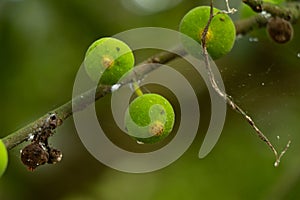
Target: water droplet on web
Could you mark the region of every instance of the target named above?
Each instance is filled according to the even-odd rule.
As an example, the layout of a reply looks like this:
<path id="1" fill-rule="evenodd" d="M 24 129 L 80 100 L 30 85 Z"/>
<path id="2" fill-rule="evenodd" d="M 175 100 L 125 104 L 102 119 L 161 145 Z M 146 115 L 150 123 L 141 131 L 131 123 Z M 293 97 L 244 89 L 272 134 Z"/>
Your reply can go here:
<path id="1" fill-rule="evenodd" d="M 34 139 L 34 134 L 30 133 L 28 139 L 30 141 Z"/>
<path id="2" fill-rule="evenodd" d="M 266 84 L 263 82 L 260 84 L 263 86 Z"/>
<path id="3" fill-rule="evenodd" d="M 247 75 L 250 77 L 253 75 L 250 73 Z"/>
<path id="4" fill-rule="evenodd" d="M 300 53 L 297 53 L 297 57 L 300 58 Z"/>
<path id="5" fill-rule="evenodd" d="M 111 91 L 114 92 L 118 90 L 121 86 L 121 84 L 115 84 L 111 87 Z M 131 83 L 130 86 L 131 88 Z"/>
<path id="6" fill-rule="evenodd" d="M 249 42 L 258 42 L 259 41 L 258 38 L 254 37 L 250 37 L 249 40 Z"/>
<path id="7" fill-rule="evenodd" d="M 279 134 L 277 137 L 278 141 L 280 138 Z"/>
<path id="8" fill-rule="evenodd" d="M 236 36 L 236 40 L 242 39 L 244 37 L 243 34 L 239 34 Z"/>
<path id="9" fill-rule="evenodd" d="M 266 18 L 270 18 L 271 16 L 271 14 L 265 11 L 263 11 L 262 10 L 261 15 Z"/>
<path id="10" fill-rule="evenodd" d="M 137 142 L 137 144 L 141 145 L 145 143 L 140 141 L 139 141 L 135 141 Z"/>

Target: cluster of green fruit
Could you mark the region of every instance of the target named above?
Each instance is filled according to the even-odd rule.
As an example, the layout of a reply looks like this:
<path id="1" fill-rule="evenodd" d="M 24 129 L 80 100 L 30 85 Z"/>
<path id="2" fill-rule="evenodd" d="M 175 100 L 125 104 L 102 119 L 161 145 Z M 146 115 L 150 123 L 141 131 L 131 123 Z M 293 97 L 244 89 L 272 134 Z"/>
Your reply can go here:
<path id="1" fill-rule="evenodd" d="M 139 143 L 154 143 L 160 141 L 164 138 L 169 135 L 173 128 L 175 117 L 174 111 L 169 101 L 162 96 L 157 94 L 143 94 L 139 92 L 138 97 L 131 102 L 128 110 L 125 116 L 125 125 L 129 135 L 136 139 Z M 101 38 L 93 43 L 88 49 L 84 63 L 86 71 L 91 79 L 105 85 L 111 85 L 116 84 L 123 75 L 133 69 L 134 63 L 134 57 L 132 52 L 128 46 L 123 42 L 114 38 Z M 214 7 L 214 16 L 207 32 L 206 43 L 207 50 L 210 56 L 214 59 L 219 58 L 226 54 L 232 49 L 235 39 L 235 27 L 230 17 Z M 201 43 L 201 38 L 205 27 L 208 22 L 210 14 L 210 6 L 201 6 L 193 9 L 184 16 L 180 25 L 180 31 L 184 34 Z"/>
<path id="2" fill-rule="evenodd" d="M 125 116 L 125 123 L 128 134 L 141 143 L 154 143 L 160 141 L 169 135 L 173 128 L 175 119 L 175 114 L 172 106 L 168 100 L 162 96 L 157 94 L 145 94 L 137 93 L 139 96 L 130 103 L 128 111 Z M 123 42 L 117 39 L 109 38 L 102 38 L 96 41 L 88 48 L 84 62 L 85 69 L 90 79 L 104 85 L 111 85 L 116 84 L 123 75 L 133 69 L 134 63 L 134 57 L 130 48 Z M 230 51 L 234 43 L 235 37 L 235 28 L 232 21 L 228 15 L 221 13 L 219 9 L 214 9 L 215 16 L 212 20 L 208 30 L 206 40 L 207 50 L 209 54 L 214 60 L 226 54 Z M 184 16 L 180 25 L 180 31 L 200 43 L 203 31 L 209 19 L 210 6 L 202 6 L 193 9 Z M 7 154 L 7 149 L 0 139 L 0 178 L 6 168 L 8 159 Z"/>
<path id="3" fill-rule="evenodd" d="M 131 102 L 127 111 L 125 118 L 126 129 L 127 129 L 129 135 L 136 139 L 140 143 L 154 143 L 163 139 L 172 131 L 175 119 L 174 111 L 169 101 L 162 96 L 157 94 L 143 94 L 139 88 L 137 90 L 138 97 Z M 112 85 L 117 83 L 121 77 L 132 69 L 134 65 L 134 57 L 130 48 L 123 42 L 114 38 L 102 38 L 94 42 L 89 48 L 88 48 L 84 62 L 85 69 L 90 78 L 94 81 L 99 81 L 100 84 L 108 85 Z"/>

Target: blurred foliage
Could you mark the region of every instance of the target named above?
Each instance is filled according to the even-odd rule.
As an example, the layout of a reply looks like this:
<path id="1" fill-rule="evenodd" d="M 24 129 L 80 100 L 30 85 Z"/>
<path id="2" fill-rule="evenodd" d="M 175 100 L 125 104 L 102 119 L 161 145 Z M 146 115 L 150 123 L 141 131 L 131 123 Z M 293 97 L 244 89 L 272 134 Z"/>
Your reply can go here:
<path id="1" fill-rule="evenodd" d="M 249 125 L 237 114 L 229 109 L 225 126 L 220 139 L 212 152 L 204 159 L 200 160 L 197 156 L 210 116 L 209 106 L 210 102 L 206 89 L 201 82 L 197 82 L 193 72 L 180 60 L 171 63 L 170 65 L 181 70 L 192 82 L 199 83 L 194 86 L 197 90 L 201 109 L 201 119 L 199 133 L 192 146 L 179 160 L 164 169 L 146 174 L 128 174 L 116 171 L 103 165 L 90 155 L 79 140 L 71 119 L 67 120 L 64 125 L 57 130 L 57 134 L 51 139 L 51 143 L 63 151 L 64 157 L 62 162 L 53 166 L 43 166 L 30 173 L 21 163 L 19 159 L 20 146 L 9 152 L 10 159 L 8 169 L 0 181 L 0 199 L 61 199 L 65 200 L 90 199 L 116 200 L 121 199 L 232 199 L 300 199 L 300 177 L 299 141 L 300 95 L 300 48 L 299 23 L 294 25 L 295 32 L 293 41 L 285 45 L 278 45 L 269 40 L 263 28 L 237 40 L 232 52 L 216 62 L 222 74 L 227 91 L 254 119 L 276 147 L 283 148 L 289 138 L 293 144 L 283 159 L 279 168 L 273 168 L 274 157 L 266 145 L 257 138 Z M 124 5 L 127 1 L 91 0 L 56 1 L 24 0 L 0 0 L 0 89 L 2 93 L 0 100 L 1 109 L 0 122 L 0 137 L 3 137 L 71 98 L 73 82 L 77 71 L 84 57 L 87 47 L 96 39 L 136 27 L 151 26 L 164 27 L 177 30 L 181 17 L 190 9 L 199 5 L 207 5 L 208 1 L 194 0 L 184 0 L 168 9 L 148 13 L 134 12 Z M 107 96 L 96 103 L 101 123 L 112 127 L 110 117 L 105 117 L 111 97 Z M 136 52 L 139 61 L 148 56 L 149 52 Z M 218 1 L 218 8 L 225 8 L 224 2 Z M 234 1 L 234 6 L 239 7 L 241 1 Z M 232 17 L 237 20 L 239 12 Z M 122 136 L 119 140 L 124 143 Z"/>

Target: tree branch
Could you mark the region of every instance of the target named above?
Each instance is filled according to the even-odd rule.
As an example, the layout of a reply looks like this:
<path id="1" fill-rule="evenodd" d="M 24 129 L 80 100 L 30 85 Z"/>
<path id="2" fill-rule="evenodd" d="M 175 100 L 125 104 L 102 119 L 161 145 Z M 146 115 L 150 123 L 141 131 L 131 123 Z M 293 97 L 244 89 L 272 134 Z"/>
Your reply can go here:
<path id="1" fill-rule="evenodd" d="M 250 32 L 257 29 L 261 28 L 266 27 L 268 20 L 267 18 L 261 15 L 256 15 L 251 17 L 250 17 L 246 19 L 239 20 L 235 22 L 236 31 L 237 35 L 245 35 Z"/>
<path id="2" fill-rule="evenodd" d="M 261 0 L 243 0 L 244 3 L 248 5 L 256 12 L 261 13 L 254 16 L 247 18 L 248 19 L 239 20 L 235 22 L 237 36 L 238 34 L 244 35 L 256 29 L 262 28 L 267 26 L 268 21 L 268 17 L 267 13 L 274 17 L 277 16 L 283 18 L 292 23 L 296 23 L 298 20 L 300 16 L 300 3 L 298 2 L 291 2 L 287 3 L 285 7 L 280 7 L 276 5 L 267 3 L 263 3 Z M 267 12 L 263 14 L 262 13 L 263 11 Z"/>
<path id="3" fill-rule="evenodd" d="M 295 23 L 299 18 L 300 12 L 300 3 L 298 2 L 293 2 L 285 3 L 287 4 L 283 7 L 269 3 L 266 3 L 261 0 L 243 0 L 243 2 L 251 7 L 253 11 L 260 13 L 263 11 L 264 11 L 272 15 L 272 16 L 276 16 L 284 19 L 293 23 Z"/>
<path id="4" fill-rule="evenodd" d="M 115 86 L 121 87 L 131 82 L 137 78 L 139 79 L 157 68 L 159 65 L 151 65 L 151 63 L 157 63 L 164 64 L 178 57 L 184 55 L 184 51 L 177 48 L 176 53 L 164 52 L 153 56 L 139 65 L 144 65 L 128 75 L 125 80 L 113 86 L 107 86 L 99 85 L 96 90 L 96 94 L 94 94 L 94 90 L 87 91 L 78 97 L 55 109 L 46 114 L 35 121 L 12 133 L 2 139 L 8 150 L 13 148 L 25 141 L 29 140 L 35 132 L 45 126 L 45 124 L 51 115 L 55 114 L 59 121 L 58 126 L 75 112 L 82 110 L 92 103 L 90 100 L 91 95 L 95 95 L 95 100 L 97 100 L 114 91 L 115 91 Z M 235 23 L 236 27 L 236 34 L 245 34 L 250 32 L 256 28 L 264 27 L 267 23 L 267 19 L 261 15 L 257 15 L 248 19 L 236 21 Z M 294 22 L 299 18 L 300 12 L 299 8 L 300 3 L 293 3 L 293 6 L 286 8 L 281 8 L 267 4 L 257 4 L 262 6 L 262 10 L 266 10 L 273 15 L 287 17 Z M 244 117 L 256 131 L 259 134 L 259 130 L 254 123 L 252 119 L 245 114 L 229 97 L 227 94 L 222 91 L 218 91 L 218 87 L 213 78 L 211 77 L 211 82 L 215 89 L 226 101 L 232 108 L 244 116 Z M 250 0 L 245 0 L 243 1 L 252 7 L 256 6 L 258 5 L 253 3 L 262 1 Z M 276 155 L 276 158 L 281 157 L 285 153 L 286 149 L 279 155 Z M 259 137 L 267 143 L 269 142 L 264 137 Z M 213 73 L 211 71 L 211 76 L 213 77 Z M 264 136 L 262 133 L 258 135 Z M 205 40 L 202 41 L 205 45 Z M 72 102 L 73 104 L 73 111 L 72 108 Z"/>
<path id="5" fill-rule="evenodd" d="M 40 129 L 44 127 L 46 122 L 51 115 L 54 113 L 60 122 L 56 126 L 60 126 L 64 120 L 71 116 L 75 112 L 81 111 L 95 101 L 90 101 L 91 95 L 95 95 L 95 100 L 97 100 L 112 92 L 112 86 L 104 85 L 99 85 L 96 89 L 96 93 L 94 93 L 94 89 L 89 90 L 81 95 L 59 107 L 49 112 L 43 116 L 33 122 L 18 130 L 10 134 L 2 139 L 7 149 L 10 150 L 25 141 L 30 140 L 31 136 Z M 157 63 L 164 64 L 170 61 L 175 59 L 178 55 L 184 55 L 184 51 L 179 49 L 175 50 L 175 54 L 168 52 L 163 52 L 152 57 L 146 60 L 139 65 L 143 65 L 143 67 L 138 67 L 139 70 L 133 70 L 122 82 L 118 84 L 118 88 L 132 82 L 136 78 L 140 79 L 147 74 L 156 69 L 160 65 L 155 65 Z M 73 110 L 72 107 L 72 102 L 73 104 Z M 151 65 L 152 62 L 154 65 Z"/>

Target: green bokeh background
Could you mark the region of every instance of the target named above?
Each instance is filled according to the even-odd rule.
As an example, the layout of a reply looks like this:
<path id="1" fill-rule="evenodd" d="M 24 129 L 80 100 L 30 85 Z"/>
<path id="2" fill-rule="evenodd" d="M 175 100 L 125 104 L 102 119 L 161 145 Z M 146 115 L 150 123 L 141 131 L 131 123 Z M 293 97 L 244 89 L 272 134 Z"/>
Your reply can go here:
<path id="1" fill-rule="evenodd" d="M 31 199 L 59 199 L 63 200 L 84 199 L 124 200 L 181 199 L 300 199 L 300 150 L 299 146 L 300 92 L 300 58 L 296 56 L 300 51 L 299 23 L 295 25 L 294 41 L 284 45 L 278 45 L 269 40 L 264 30 L 256 31 L 250 35 L 238 38 L 232 52 L 228 55 L 216 61 L 222 75 L 227 91 L 235 100 L 242 107 L 253 117 L 259 126 L 278 149 L 283 148 L 288 140 L 292 140 L 291 147 L 284 157 L 279 168 L 273 168 L 274 156 L 265 144 L 259 140 L 247 123 L 234 111 L 228 110 L 225 126 L 219 141 L 211 153 L 202 160 L 197 157 L 210 117 L 209 105 L 210 101 L 205 85 L 182 60 L 172 61 L 170 65 L 179 70 L 194 83 L 201 109 L 201 121 L 198 135 L 193 144 L 181 158 L 171 165 L 161 170 L 146 174 L 128 174 L 111 169 L 103 165 L 90 155 L 79 140 L 72 119 L 66 120 L 49 142 L 64 152 L 63 161 L 59 164 L 39 167 L 35 172 L 29 172 L 21 163 L 19 157 L 20 145 L 9 152 L 9 164 L 6 172 L 0 180 L 0 200 Z M 59 1 L 38 0 L 0 0 L 0 88 L 1 94 L 0 137 L 3 137 L 70 99 L 72 95 L 72 87 L 76 73 L 83 60 L 86 51 L 89 45 L 98 38 L 115 34 L 133 28 L 148 26 L 164 27 L 177 30 L 182 16 L 197 5 L 208 5 L 208 1 L 194 0 L 185 0 L 171 8 L 151 13 L 139 10 L 139 14 L 126 9 L 124 4 L 129 5 L 130 0 L 88 0 Z M 111 97 L 107 96 L 96 103 L 100 122 L 111 130 L 114 126 L 108 111 Z M 126 140 L 127 136 L 118 136 L 112 131 L 111 137 L 114 142 L 129 146 L 136 145 L 130 140 Z M 137 62 L 151 55 L 151 51 L 138 51 L 136 55 Z M 224 1 L 217 1 L 218 8 L 225 8 Z M 234 7 L 239 7 L 239 1 L 233 1 Z M 237 20 L 239 12 L 231 16 Z"/>

